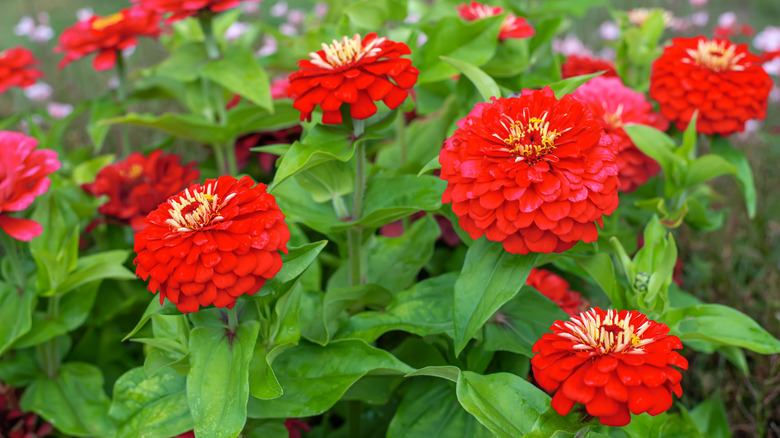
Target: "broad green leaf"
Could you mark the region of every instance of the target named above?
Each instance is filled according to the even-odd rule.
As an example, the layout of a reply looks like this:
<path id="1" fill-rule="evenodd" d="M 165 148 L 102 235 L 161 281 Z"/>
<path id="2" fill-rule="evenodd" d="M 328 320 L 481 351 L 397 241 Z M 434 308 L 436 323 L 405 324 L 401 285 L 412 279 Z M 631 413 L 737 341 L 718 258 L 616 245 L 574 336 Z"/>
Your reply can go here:
<path id="1" fill-rule="evenodd" d="M 524 255 L 516 255 L 506 252 L 500 243 L 492 242 L 482 238 L 474 242 L 467 253 L 463 268 L 454 288 L 454 309 L 455 351 L 458 355 L 470 340 L 490 317 L 503 305 L 516 295 L 525 282 L 537 258 L 536 254 Z"/>
<path id="2" fill-rule="evenodd" d="M 126 335 L 121 341 L 125 341 L 129 339 L 142 328 L 151 317 L 151 316 L 156 314 L 165 315 L 177 315 L 181 313 L 174 304 L 167 300 L 160 304 L 159 296 L 155 295 L 151 300 L 144 313 L 141 317 L 139 321 L 131 332 Z"/>
<path id="3" fill-rule="evenodd" d="M 319 254 L 328 242 L 324 240 L 303 245 L 299 247 L 293 247 L 289 248 L 288 254 L 282 256 L 283 261 L 283 265 L 281 269 L 274 278 L 279 281 L 285 283 L 295 279 L 301 275 L 316 259 Z"/>
<path id="4" fill-rule="evenodd" d="M 142 367 L 132 369 L 124 374 L 115 382 L 112 402 L 108 414 L 117 424 L 117 438 L 168 438 L 192 430 L 194 423 L 187 404 L 186 378 L 169 368 L 163 369 L 152 377 L 148 377 Z"/>
<path id="5" fill-rule="evenodd" d="M 722 399 L 718 398 L 711 398 L 705 400 L 698 405 L 689 413 L 691 418 L 695 423 L 701 432 L 712 438 L 730 438 L 731 434 L 724 405 Z"/>
<path id="6" fill-rule="evenodd" d="M 376 29 L 381 28 L 383 24 L 387 19 L 388 12 L 383 6 L 382 1 L 375 1 L 363 0 L 349 5 L 342 11 L 352 24 L 360 28 L 369 29 Z"/>
<path id="7" fill-rule="evenodd" d="M 80 185 L 94 182 L 97 175 L 103 168 L 113 163 L 115 157 L 114 154 L 106 154 L 83 162 L 74 167 L 72 177 L 74 183 Z"/>
<path id="8" fill-rule="evenodd" d="M 674 141 L 666 134 L 652 127 L 644 125 L 633 125 L 629 124 L 624 126 L 625 131 L 629 136 L 636 147 L 644 153 L 658 162 L 667 174 L 671 173 L 673 164 L 685 166 L 687 161 L 674 153 L 676 147 Z"/>
<path id="9" fill-rule="evenodd" d="M 571 77 L 551 84 L 548 84 L 558 99 L 562 98 L 565 94 L 570 94 L 587 81 L 602 74 L 604 72 L 597 72 L 591 74 Z"/>
<path id="10" fill-rule="evenodd" d="M 59 309 L 56 316 L 52 316 L 42 310 L 36 310 L 33 314 L 32 328 L 25 334 L 17 339 L 14 344 L 14 348 L 22 348 L 36 345 L 60 335 L 76 329 L 86 321 L 94 304 L 99 284 L 94 282 L 72 293 L 62 296 L 59 302 Z"/>
<path id="11" fill-rule="evenodd" d="M 472 416 L 459 405 L 452 384 L 438 380 L 428 379 L 414 379 L 411 384 L 408 391 L 401 402 L 389 426 L 387 438 L 491 438 L 494 436 Z"/>
<path id="12" fill-rule="evenodd" d="M 110 402 L 103 388 L 103 376 L 100 369 L 90 364 L 74 362 L 62 364 L 56 377 L 52 378 L 41 377 L 27 387 L 20 401 L 22 411 L 33 411 L 55 426 L 60 432 L 74 436 L 95 437 L 116 437 L 116 427 L 108 414 Z"/>
<path id="13" fill-rule="evenodd" d="M 273 112 L 273 102 L 270 95 L 270 85 L 268 77 L 265 71 L 257 62 L 253 53 L 248 49 L 239 45 L 231 45 L 224 52 L 222 58 L 218 60 L 211 60 L 202 67 L 200 74 L 205 77 L 221 85 L 231 91 L 245 97 L 259 106 Z"/>
<path id="14" fill-rule="evenodd" d="M 235 437 L 241 432 L 246 421 L 247 410 L 247 400 L 249 396 L 249 365 L 259 330 L 259 322 L 249 321 L 239 325 L 232 336 L 226 332 L 226 328 L 208 327 L 197 327 L 192 330 L 190 337 L 190 360 L 191 366 L 186 385 L 189 406 L 195 421 L 194 431 L 198 437 Z"/>
<path id="15" fill-rule="evenodd" d="M 685 188 L 692 187 L 721 175 L 728 174 L 735 174 L 739 171 L 731 163 L 721 156 L 713 154 L 709 154 L 698 158 L 691 163 L 686 174 Z"/>
<path id="16" fill-rule="evenodd" d="M 255 349 L 250 363 L 249 384 L 249 390 L 252 397 L 265 400 L 278 398 L 284 393 L 269 362 L 268 364 L 266 347 L 263 342 L 259 342 L 255 345 Z"/>
<path id="17" fill-rule="evenodd" d="M 254 105 L 245 107 L 240 106 L 227 112 L 227 125 L 238 135 L 250 132 L 258 132 L 273 131 L 298 125 L 300 115 L 300 111 L 292 107 L 292 101 L 288 99 L 280 99 L 274 101 L 274 112 L 270 113 L 265 109 Z"/>
<path id="18" fill-rule="evenodd" d="M 460 369 L 454 366 L 428 366 L 423 368 L 422 368 L 408 374 L 404 377 L 425 376 L 437 377 L 439 378 L 448 380 L 454 383 L 456 383 L 459 377 Z"/>
<path id="19" fill-rule="evenodd" d="M 103 120 L 100 124 L 126 124 L 156 129 L 176 137 L 209 144 L 216 144 L 225 143 L 233 139 L 235 134 L 230 127 L 216 124 L 198 116 L 187 114 L 165 114 L 158 116 L 147 114 L 130 113 L 123 116 Z"/>
<path id="20" fill-rule="evenodd" d="M 602 289 L 609 298 L 611 303 L 614 308 L 625 308 L 626 304 L 625 293 L 616 279 L 614 266 L 609 255 L 603 252 L 598 253 L 585 257 L 572 257 L 574 261 L 590 275 Z"/>
<path id="21" fill-rule="evenodd" d="M 441 169 L 441 165 L 439 162 L 439 156 L 434 156 L 418 173 L 418 177 L 429 172 L 434 170 Z"/>
<path id="22" fill-rule="evenodd" d="M 693 160 L 695 153 L 695 148 L 697 140 L 696 121 L 698 117 L 698 110 L 696 110 L 692 116 L 690 121 L 683 134 L 683 139 L 679 148 L 677 149 L 676 154 L 688 160 Z"/>
<path id="23" fill-rule="evenodd" d="M 315 201 L 320 203 L 332 200 L 342 196 L 353 192 L 354 188 L 355 171 L 353 162 L 343 162 L 336 160 L 321 163 L 294 175 L 298 182 L 312 197 Z"/>
<path id="24" fill-rule="evenodd" d="M 156 74 L 174 79 L 180 82 L 189 82 L 197 79 L 199 70 L 207 60 L 207 54 L 205 46 L 202 42 L 189 42 L 180 46 L 168 57 L 164 61 L 154 68 Z"/>
<path id="25" fill-rule="evenodd" d="M 303 224 L 321 233 L 329 236 L 333 236 L 333 228 L 342 223 L 336 215 L 334 208 L 328 204 L 315 202 L 313 198 L 306 193 L 295 178 L 291 178 L 273 188 L 272 192 L 275 197 L 280 208 L 285 214 L 287 223 L 296 223 Z"/>
<path id="26" fill-rule="evenodd" d="M 93 151 L 97 153 L 102 150 L 103 144 L 109 131 L 110 126 L 98 123 L 102 120 L 118 116 L 126 110 L 121 103 L 119 106 L 113 99 L 106 97 L 102 97 L 92 101 L 91 106 L 89 122 L 87 126 L 87 131 L 93 143 Z M 89 182 L 93 181 L 94 178 L 88 181 Z"/>
<path id="27" fill-rule="evenodd" d="M 414 370 L 385 351 L 372 347 L 360 340 L 338 340 L 330 343 L 323 347 L 305 343 L 285 351 L 273 361 L 273 366 L 284 393 L 281 397 L 271 400 L 249 399 L 249 416 L 253 418 L 276 418 L 299 417 L 318 415 L 329 409 L 338 401 L 348 388 L 365 375 L 404 375 Z"/>
<path id="28" fill-rule="evenodd" d="M 110 263 L 101 263 L 101 264 L 85 267 L 82 269 L 78 269 L 66 277 L 56 290 L 56 294 L 65 294 L 73 290 L 86 284 L 105 279 L 126 280 L 135 280 L 135 274 L 120 264 Z"/>
<path id="29" fill-rule="evenodd" d="M 355 286 L 328 290 L 325 295 L 323 301 L 323 320 L 330 339 L 330 332 L 328 327 L 340 314 L 348 308 L 354 305 L 376 309 L 383 308 L 392 300 L 393 296 L 387 289 L 375 284 L 360 284 Z"/>
<path id="30" fill-rule="evenodd" d="M 599 6 L 608 6 L 607 0 L 546 0 L 543 2 L 534 2 L 530 4 L 527 13 L 534 17 L 539 16 L 556 15 L 575 16 L 580 17 L 592 8 Z"/>
<path id="31" fill-rule="evenodd" d="M 743 153 L 733 148 L 726 140 L 721 137 L 717 137 L 712 140 L 711 146 L 713 153 L 719 155 L 736 168 L 737 170 L 735 177 L 742 191 L 745 201 L 748 214 L 751 219 L 755 217 L 756 211 L 757 195 L 752 170 L 750 165 Z"/>
<path id="32" fill-rule="evenodd" d="M 343 162 L 347 161 L 353 156 L 355 144 L 349 141 L 348 133 L 337 129 L 320 125 L 316 125 L 302 140 L 294 143 L 281 159 L 273 181 L 270 185 L 269 191 L 273 192 L 283 181 L 300 172 L 321 163 L 336 159 Z"/>
<path id="33" fill-rule="evenodd" d="M 0 357 L 12 345 L 14 341 L 28 332 L 32 326 L 33 311 L 37 302 L 35 292 L 32 288 L 20 289 L 13 285 L 0 282 Z"/>
<path id="34" fill-rule="evenodd" d="M 495 81 L 487 74 L 479 68 L 467 62 L 449 58 L 445 56 L 441 56 L 440 59 L 448 64 L 449 64 L 468 77 L 480 93 L 484 100 L 485 101 L 490 101 L 491 97 L 502 97 L 501 89 Z"/>
<path id="35" fill-rule="evenodd" d="M 284 422 L 281 420 L 265 420 L 247 427 L 244 432 L 248 438 L 289 438 L 290 434 L 289 430 L 285 426 Z"/>

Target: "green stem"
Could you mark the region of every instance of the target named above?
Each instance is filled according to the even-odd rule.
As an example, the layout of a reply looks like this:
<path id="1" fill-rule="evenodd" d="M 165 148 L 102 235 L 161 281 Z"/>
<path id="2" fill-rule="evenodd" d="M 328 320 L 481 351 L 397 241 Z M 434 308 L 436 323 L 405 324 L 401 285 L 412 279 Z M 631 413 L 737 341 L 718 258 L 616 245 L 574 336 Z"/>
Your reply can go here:
<path id="1" fill-rule="evenodd" d="M 56 337 L 46 341 L 38 346 L 38 351 L 39 361 L 46 375 L 52 379 L 57 376 L 59 369 L 59 348 Z M 55 295 L 49 298 L 47 309 L 47 319 L 52 320 L 56 320 L 59 316 L 59 306 L 61 295 Z"/>
<path id="2" fill-rule="evenodd" d="M 215 157 L 217 168 L 218 173 L 221 175 L 227 174 L 228 170 L 229 171 L 223 147 L 219 144 L 212 144 L 215 153 Z"/>
<path id="3" fill-rule="evenodd" d="M 367 279 L 366 267 L 364 262 L 364 258 L 362 240 L 362 229 L 358 226 L 354 226 L 347 230 L 347 239 L 349 260 L 350 284 L 352 286 L 365 283 Z M 365 142 L 359 142 L 355 150 L 356 170 L 352 221 L 359 221 L 362 217 L 364 192 L 365 190 L 365 177 L 366 157 Z M 356 142 L 364 132 L 364 121 L 353 119 L 354 133 L 354 138 Z"/>
<path id="4" fill-rule="evenodd" d="M 117 94 L 120 105 L 125 103 L 127 96 L 127 78 L 125 61 L 121 51 L 117 52 L 117 59 L 116 64 L 118 81 Z M 131 150 L 127 125 L 121 124 L 119 128 L 120 130 L 120 145 L 122 156 L 125 157 L 129 156 Z"/>
<path id="5" fill-rule="evenodd" d="M 226 154 L 227 170 L 228 168 L 230 175 L 236 176 L 238 173 L 237 159 L 236 158 L 234 143 L 231 142 L 223 144 Z"/>
<path id="6" fill-rule="evenodd" d="M 340 195 L 336 195 L 332 198 L 332 202 L 335 212 L 336 210 L 337 217 L 341 220 L 347 220 L 350 214 L 348 209 L 343 199 Z"/>
<path id="7" fill-rule="evenodd" d="M 212 60 L 219 59 L 220 57 L 220 51 L 214 36 L 212 24 L 213 14 L 209 13 L 201 13 L 198 17 L 200 25 L 203 31 L 208 58 Z"/>
<path id="8" fill-rule="evenodd" d="M 230 332 L 235 333 L 238 325 L 238 322 L 237 309 L 234 307 L 230 309 L 228 309 L 228 327 Z"/>

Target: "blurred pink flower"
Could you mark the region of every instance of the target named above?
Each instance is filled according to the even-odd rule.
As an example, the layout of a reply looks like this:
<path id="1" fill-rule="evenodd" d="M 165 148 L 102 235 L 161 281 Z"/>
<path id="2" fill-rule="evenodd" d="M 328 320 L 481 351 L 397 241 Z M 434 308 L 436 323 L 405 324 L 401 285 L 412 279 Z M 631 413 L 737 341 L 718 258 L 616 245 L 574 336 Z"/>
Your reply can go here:
<path id="1" fill-rule="evenodd" d="M 31 100 L 36 102 L 40 102 L 48 100 L 52 96 L 53 92 L 52 87 L 47 84 L 43 82 L 38 82 L 24 89 L 24 93 L 27 98 Z"/>
<path id="2" fill-rule="evenodd" d="M 704 6 L 707 5 L 707 0 L 690 0 L 690 5 L 696 7 Z"/>
<path id="3" fill-rule="evenodd" d="M 553 52 L 561 53 L 566 56 L 576 55 L 580 56 L 585 55 L 591 55 L 592 51 L 584 45 L 584 43 L 576 36 L 572 34 L 568 34 L 562 39 L 554 39 L 552 43 Z"/>
<path id="4" fill-rule="evenodd" d="M 284 77 L 275 80 L 271 83 L 270 88 L 271 95 L 272 99 L 279 99 L 288 97 L 288 92 L 290 84 L 288 77 Z"/>
<path id="5" fill-rule="evenodd" d="M 252 26 L 248 23 L 238 21 L 231 24 L 226 30 L 224 36 L 227 41 L 234 41 L 238 39 L 248 31 Z"/>
<path id="6" fill-rule="evenodd" d="M 278 49 L 278 42 L 276 38 L 271 35 L 267 34 L 263 36 L 263 43 L 259 50 L 255 53 L 259 57 L 264 57 L 272 55 L 276 53 Z"/>
<path id="7" fill-rule="evenodd" d="M 68 116 L 73 112 L 73 105 L 63 103 L 51 102 L 47 104 L 46 109 L 48 113 L 52 118 L 57 119 L 63 119 Z"/>
<path id="8" fill-rule="evenodd" d="M 292 24 L 297 26 L 303 23 L 305 16 L 305 12 L 299 9 L 289 11 L 287 15 L 288 22 Z"/>
<path id="9" fill-rule="evenodd" d="M 314 11 L 315 15 L 321 18 L 325 17 L 328 11 L 329 7 L 330 6 L 326 3 L 322 2 L 319 2 L 314 5 Z"/>
<path id="10" fill-rule="evenodd" d="M 281 1 L 276 3 L 271 7 L 269 11 L 271 16 L 275 17 L 279 17 L 283 16 L 287 13 L 288 9 L 288 5 L 286 1 Z"/>
<path id="11" fill-rule="evenodd" d="M 612 41 L 617 39 L 620 34 L 620 30 L 617 24 L 613 22 L 609 21 L 604 21 L 599 28 L 599 34 L 601 38 L 606 41 Z"/>
<path id="12" fill-rule="evenodd" d="M 756 35 L 753 41 L 754 46 L 763 52 L 771 52 L 780 51 L 780 27 L 768 26 Z"/>

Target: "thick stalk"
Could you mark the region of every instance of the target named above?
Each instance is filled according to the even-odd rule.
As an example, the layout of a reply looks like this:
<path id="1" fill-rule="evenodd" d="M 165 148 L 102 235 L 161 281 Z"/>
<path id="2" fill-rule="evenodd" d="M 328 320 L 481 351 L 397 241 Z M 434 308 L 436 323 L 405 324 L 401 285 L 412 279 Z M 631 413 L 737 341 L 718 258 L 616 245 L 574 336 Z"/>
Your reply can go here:
<path id="1" fill-rule="evenodd" d="M 213 32 L 212 22 L 213 16 L 211 13 L 201 13 L 198 17 L 204 36 L 205 44 L 209 59 L 214 60 L 220 58 L 220 51 Z"/>
<path id="2" fill-rule="evenodd" d="M 56 337 L 46 341 L 38 346 L 38 353 L 39 361 L 46 375 L 52 379 L 57 376 L 59 369 L 59 348 Z M 59 315 L 59 303 L 62 296 L 56 295 L 49 298 L 47 310 L 47 318 L 51 320 L 56 320 Z"/>
<path id="3" fill-rule="evenodd" d="M 228 309 L 228 326 L 229 330 L 231 333 L 235 333 L 238 325 L 238 321 L 237 310 L 234 306 L 232 309 Z"/>
<path id="4" fill-rule="evenodd" d="M 221 144 L 214 144 L 210 146 L 212 146 L 214 150 L 215 154 L 215 158 L 218 172 L 222 175 L 229 173 L 229 169 L 225 155 L 225 152 Z"/>
<path id="5" fill-rule="evenodd" d="M 227 168 L 230 175 L 235 176 L 238 174 L 238 170 L 237 161 L 236 157 L 234 143 L 230 142 L 223 145 L 226 155 Z"/>
<path id="6" fill-rule="evenodd" d="M 116 64 L 118 81 L 117 94 L 120 104 L 124 105 L 128 94 L 127 85 L 127 75 L 125 61 L 122 52 L 118 50 Z M 123 157 L 127 157 L 130 153 L 131 148 L 129 138 L 128 129 L 125 124 L 121 124 L 119 128 L 120 130 L 120 148 Z"/>
<path id="7" fill-rule="evenodd" d="M 353 226 L 347 232 L 347 238 L 349 261 L 350 285 L 353 286 L 366 283 L 366 269 L 364 261 L 363 247 L 361 239 L 362 230 L 357 226 Z M 356 169 L 352 221 L 359 221 L 362 217 L 364 192 L 365 188 L 365 175 L 366 159 L 365 142 L 358 143 L 355 151 Z M 364 120 L 353 120 L 354 128 L 354 138 L 356 142 L 364 132 Z"/>

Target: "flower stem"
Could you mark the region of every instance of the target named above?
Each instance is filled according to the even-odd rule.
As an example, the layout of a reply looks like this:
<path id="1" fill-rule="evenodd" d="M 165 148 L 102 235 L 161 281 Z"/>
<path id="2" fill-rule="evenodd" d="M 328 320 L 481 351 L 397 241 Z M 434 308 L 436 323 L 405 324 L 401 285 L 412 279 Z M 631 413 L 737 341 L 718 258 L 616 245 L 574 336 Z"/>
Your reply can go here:
<path id="1" fill-rule="evenodd" d="M 349 260 L 350 284 L 352 286 L 365 283 L 367 279 L 363 250 L 362 239 L 362 229 L 358 226 L 353 226 L 347 232 L 347 239 Z M 365 190 L 365 175 L 366 159 L 365 142 L 358 142 L 355 151 L 356 169 L 352 221 L 359 221 L 362 217 L 364 192 Z M 354 133 L 354 140 L 356 143 L 364 131 L 364 120 L 353 119 Z"/>
<path id="2" fill-rule="evenodd" d="M 214 36 L 212 22 L 213 14 L 209 13 L 201 13 L 198 17 L 199 22 L 203 32 L 208 58 L 212 60 L 219 59 L 220 57 L 220 51 Z"/>
<path id="3" fill-rule="evenodd" d="M 124 104 L 127 97 L 127 75 L 125 61 L 122 53 L 120 50 L 117 54 L 117 59 L 116 64 L 118 81 L 117 94 L 120 104 Z M 126 124 L 121 124 L 119 128 L 120 130 L 120 143 L 121 153 L 123 157 L 127 157 L 130 153 L 130 144 L 128 131 Z"/>
<path id="4" fill-rule="evenodd" d="M 230 175 L 235 176 L 238 174 L 238 170 L 237 161 L 236 157 L 234 144 L 232 142 L 228 142 L 221 147 L 224 147 L 226 154 L 227 169 L 228 169 Z"/>
<path id="5" fill-rule="evenodd" d="M 225 156 L 225 152 L 221 144 L 212 144 L 213 150 L 214 148 L 216 164 L 218 173 L 222 175 L 227 174 L 229 171 L 227 161 Z"/>
<path id="6" fill-rule="evenodd" d="M 234 307 L 230 309 L 228 309 L 228 326 L 229 330 L 231 333 L 235 333 L 238 325 L 238 322 L 237 309 Z"/>

